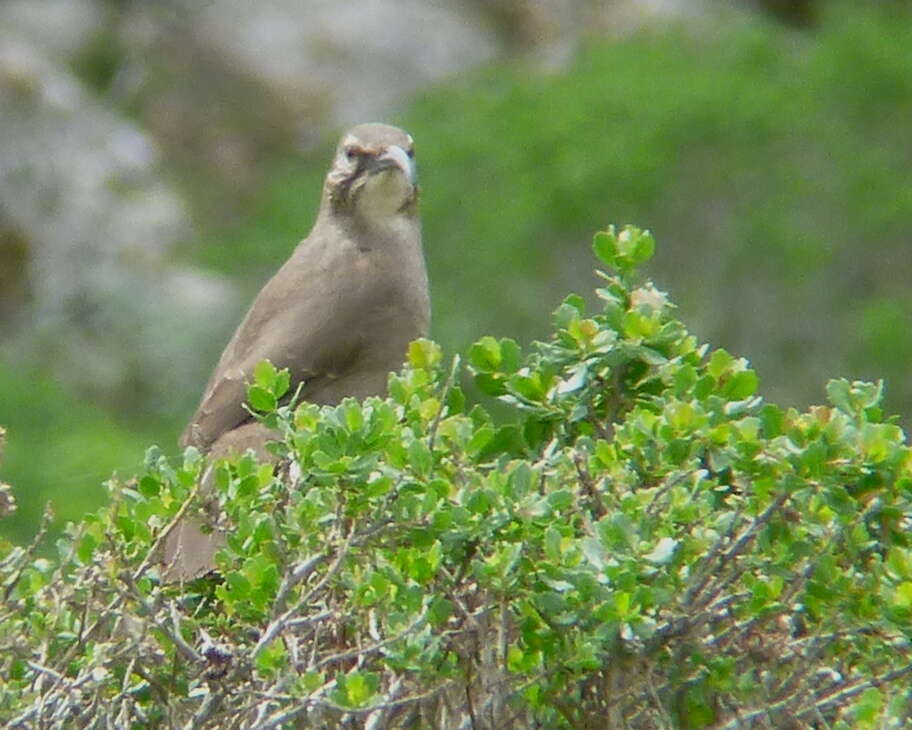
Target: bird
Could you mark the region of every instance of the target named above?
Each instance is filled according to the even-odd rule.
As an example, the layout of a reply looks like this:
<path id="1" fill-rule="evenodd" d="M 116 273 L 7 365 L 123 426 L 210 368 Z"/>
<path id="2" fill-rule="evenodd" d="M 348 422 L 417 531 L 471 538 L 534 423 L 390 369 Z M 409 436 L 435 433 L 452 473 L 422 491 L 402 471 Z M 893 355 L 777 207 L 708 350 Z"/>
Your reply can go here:
<path id="1" fill-rule="evenodd" d="M 335 405 L 346 397 L 385 396 L 389 374 L 403 366 L 409 342 L 428 335 L 430 323 L 430 299 L 418 208 L 419 195 L 413 138 L 401 128 L 377 122 L 354 126 L 342 135 L 324 183 L 319 210 L 311 231 L 258 294 L 221 355 L 198 406 L 179 440 L 181 447 L 194 446 L 206 455 L 210 466 L 219 459 L 252 448 L 261 460 L 275 460 L 264 445 L 278 437 L 245 409 L 246 389 L 257 363 L 266 360 L 290 372 L 291 392 L 316 405 Z M 218 532 L 204 532 L 196 519 L 184 518 L 166 537 L 164 555 L 166 580 L 188 580 L 213 570 L 213 557 L 223 538 Z M 201 491 L 211 488 L 211 466 L 202 480 Z"/>

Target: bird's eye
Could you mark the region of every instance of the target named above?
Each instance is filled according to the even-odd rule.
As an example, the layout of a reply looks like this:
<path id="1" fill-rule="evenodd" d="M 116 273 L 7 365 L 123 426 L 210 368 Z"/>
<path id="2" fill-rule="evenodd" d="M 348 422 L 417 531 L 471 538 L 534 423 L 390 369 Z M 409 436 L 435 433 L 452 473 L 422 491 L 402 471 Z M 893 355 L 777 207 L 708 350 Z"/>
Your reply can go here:
<path id="1" fill-rule="evenodd" d="M 344 151 L 347 159 L 349 160 L 353 160 L 357 157 L 358 153 L 356 148 L 352 146 L 348 146 L 350 147 L 346 147 Z"/>
<path id="2" fill-rule="evenodd" d="M 406 152 L 407 156 L 411 159 L 414 159 L 415 153 L 414 147 L 410 147 Z"/>

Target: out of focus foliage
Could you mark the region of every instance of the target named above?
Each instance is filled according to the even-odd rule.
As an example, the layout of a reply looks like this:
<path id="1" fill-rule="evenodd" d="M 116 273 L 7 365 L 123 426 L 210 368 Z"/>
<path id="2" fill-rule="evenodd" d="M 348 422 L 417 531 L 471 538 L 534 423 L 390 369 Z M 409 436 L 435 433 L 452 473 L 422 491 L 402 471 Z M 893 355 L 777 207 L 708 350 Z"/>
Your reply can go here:
<path id="1" fill-rule="evenodd" d="M 612 728 L 903 728 L 912 716 L 912 532 L 912 452 L 901 429 L 880 413 L 881 385 L 835 379 L 826 387 L 830 404 L 803 412 L 766 403 L 756 393 L 759 378 L 744 360 L 701 344 L 672 316 L 673 304 L 650 283 L 640 284 L 636 269 L 653 254 L 652 236 L 630 228 L 597 234 L 594 249 L 607 270 L 593 313 L 573 294 L 556 310 L 554 336 L 523 351 L 513 340 L 484 337 L 470 348 L 469 365 L 479 387 L 509 404 L 514 421 L 498 426 L 484 407 L 469 405 L 458 383 L 459 359 L 448 362 L 429 340 L 411 344 L 408 368 L 390 380 L 390 397 L 321 408 L 305 403 L 262 414 L 285 435 L 280 449 L 289 465 L 276 476 L 249 455 L 221 467 L 217 494 L 228 543 L 217 557 L 220 573 L 186 587 L 161 584 L 155 562 L 163 533 L 178 516 L 201 506 L 194 486 L 202 463 L 192 448 L 177 468 L 153 449 L 138 480 L 110 483 L 111 505 L 68 529 L 55 560 L 34 560 L 28 549 L 0 546 L 0 718 L 8 727 L 383 728 Z M 288 378 L 265 365 L 249 391 L 272 403 L 288 389 Z"/>
<path id="2" fill-rule="evenodd" d="M 824 375 L 886 379 L 889 410 L 912 416 L 911 338 L 906 335 L 912 316 L 912 171 L 906 151 L 912 148 L 912 12 L 901 3 L 824 3 L 817 23 L 802 32 L 752 16 L 723 13 L 686 27 L 650 28 L 621 39 L 593 39 L 565 62 L 528 58 L 494 66 L 431 90 L 393 118 L 416 137 L 423 192 L 423 214 L 434 309 L 433 335 L 448 350 L 462 350 L 483 332 L 527 342 L 547 333 L 542 323 L 563 292 L 591 278 L 586 232 L 606 220 L 638 220 L 658 233 L 666 247 L 650 273 L 677 292 L 684 316 L 703 339 L 748 357 L 765 373 L 764 394 L 797 406 L 821 400 Z M 187 242 L 186 258 L 233 276 L 251 297 L 311 225 L 332 140 L 305 160 L 289 150 L 268 163 L 265 187 L 253 197 L 213 216 L 206 181 L 187 180 L 186 191 L 199 205 L 199 238 Z M 76 516 L 70 495 L 95 492 L 94 482 L 73 477 L 94 470 L 77 450 L 61 450 L 54 464 L 67 479 L 50 479 L 30 445 L 48 437 L 41 422 L 65 422 L 75 410 L 87 414 L 85 440 L 104 447 L 113 464 L 136 464 L 137 448 L 124 449 L 96 425 L 110 420 L 92 404 L 39 396 L 48 409 L 1 418 L 12 431 L 6 479 L 34 497 L 21 510 L 20 537 L 37 525 L 41 500 L 52 496 L 61 515 Z M 202 380 L 186 384 L 186 413 L 175 413 L 173 423 L 139 424 L 133 443 L 156 440 L 169 445 L 199 396 Z M 218 351 L 200 348 L 200 362 L 215 363 Z M 34 387 L 11 373 L 10 388 Z M 238 302 L 238 319 L 249 297 Z"/>
<path id="3" fill-rule="evenodd" d="M 170 433 L 117 419 L 93 403 L 80 400 L 58 384 L 37 374 L 11 370 L 0 365 L 0 400 L 3 424 L 10 433 L 0 464 L 1 480 L 12 484 L 19 508 L 15 518 L 0 522 L 0 533 L 22 541 L 34 533 L 47 500 L 53 500 L 53 511 L 61 521 L 77 518 L 98 506 L 105 494 L 101 484 L 115 471 L 128 474 L 140 467 L 145 449 L 150 441 L 170 438 Z"/>

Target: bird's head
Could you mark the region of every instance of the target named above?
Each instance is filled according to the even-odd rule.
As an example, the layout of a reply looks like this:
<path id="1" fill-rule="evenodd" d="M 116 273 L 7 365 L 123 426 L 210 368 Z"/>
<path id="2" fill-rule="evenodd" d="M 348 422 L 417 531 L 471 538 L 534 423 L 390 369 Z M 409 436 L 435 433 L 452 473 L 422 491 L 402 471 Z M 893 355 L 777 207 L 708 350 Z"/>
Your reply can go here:
<path id="1" fill-rule="evenodd" d="M 325 186 L 325 192 L 335 212 L 348 212 L 366 220 L 382 220 L 400 214 L 416 216 L 418 192 L 413 139 L 398 127 L 377 123 L 357 125 L 344 134 L 338 146 Z"/>

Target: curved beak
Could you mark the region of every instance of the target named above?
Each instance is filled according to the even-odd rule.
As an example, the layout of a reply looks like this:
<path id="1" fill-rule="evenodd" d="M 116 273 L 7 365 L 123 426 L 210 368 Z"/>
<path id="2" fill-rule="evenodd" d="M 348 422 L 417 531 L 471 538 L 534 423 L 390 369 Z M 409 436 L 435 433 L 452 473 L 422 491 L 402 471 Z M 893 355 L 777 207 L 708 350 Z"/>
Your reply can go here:
<path id="1" fill-rule="evenodd" d="M 414 159 L 407 154 L 402 148 L 396 145 L 390 145 L 385 151 L 375 157 L 370 167 L 372 173 L 376 173 L 386 169 L 397 168 L 401 170 L 406 176 L 412 186 L 417 185 L 417 169 Z"/>

